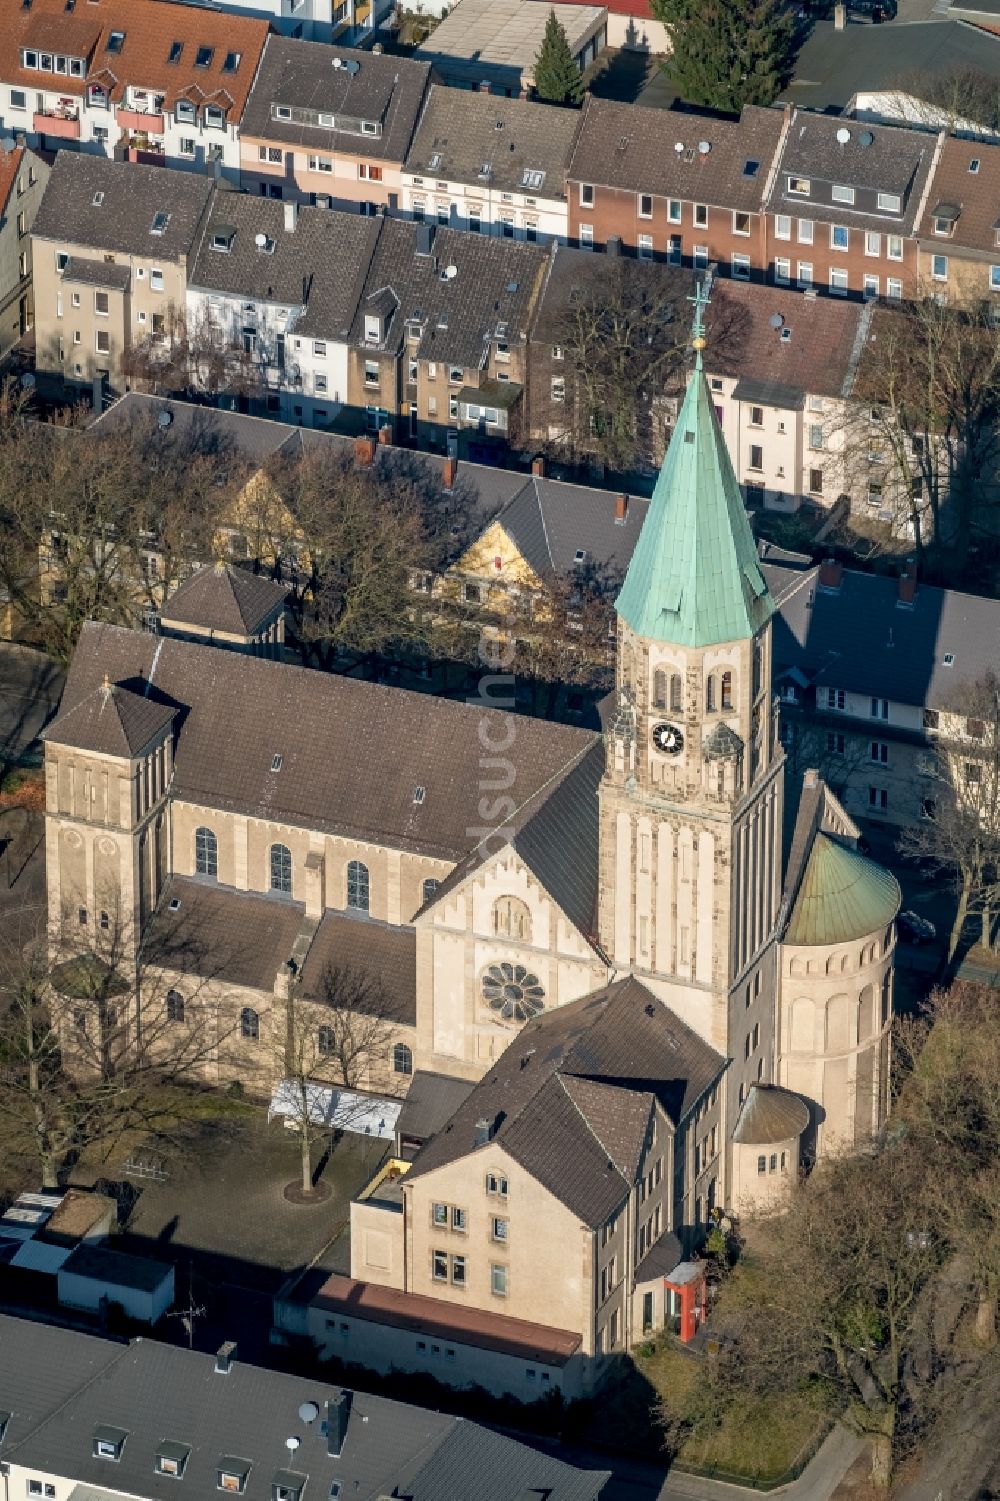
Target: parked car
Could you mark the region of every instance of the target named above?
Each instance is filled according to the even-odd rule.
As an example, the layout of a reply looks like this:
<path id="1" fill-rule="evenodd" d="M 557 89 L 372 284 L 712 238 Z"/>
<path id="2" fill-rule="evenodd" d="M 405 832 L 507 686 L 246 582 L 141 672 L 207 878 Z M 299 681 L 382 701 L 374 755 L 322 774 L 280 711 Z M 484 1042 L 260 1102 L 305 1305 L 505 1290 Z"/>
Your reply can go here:
<path id="1" fill-rule="evenodd" d="M 916 946 L 933 941 L 937 935 L 936 927 L 930 920 L 923 917 L 911 910 L 901 912 L 897 920 L 897 931 L 900 939 Z"/>

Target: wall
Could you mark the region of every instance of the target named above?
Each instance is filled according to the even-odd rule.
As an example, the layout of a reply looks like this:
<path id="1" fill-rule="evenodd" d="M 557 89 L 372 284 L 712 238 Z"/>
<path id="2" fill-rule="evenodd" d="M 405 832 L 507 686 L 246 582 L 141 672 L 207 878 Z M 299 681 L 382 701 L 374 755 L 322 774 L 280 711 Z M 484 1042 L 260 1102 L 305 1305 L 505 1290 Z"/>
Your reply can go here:
<path id="1" fill-rule="evenodd" d="M 24 151 L 0 225 L 0 359 L 33 323 L 32 257 L 30 231 L 49 176 L 49 165 L 33 152 Z"/>
<path id="2" fill-rule="evenodd" d="M 156 1323 L 172 1305 L 174 1298 L 174 1267 L 164 1265 L 164 1279 L 156 1289 L 150 1290 L 133 1288 L 100 1281 L 88 1276 L 78 1276 L 64 1266 L 57 1273 L 58 1300 L 60 1305 L 97 1312 L 104 1298 L 121 1305 L 128 1317 L 151 1325 Z"/>
<path id="3" fill-rule="evenodd" d="M 401 178 L 399 207 L 402 213 L 413 219 L 469 229 L 470 214 L 478 218 L 482 232 L 501 238 L 508 229 L 507 237 L 522 241 L 545 243 L 566 243 L 569 231 L 568 207 L 565 196 L 555 197 L 496 188 L 487 183 L 465 183 L 452 180 L 442 181 L 403 170 Z"/>
<path id="4" fill-rule="evenodd" d="M 762 1216 L 781 1211 L 792 1189 L 798 1183 L 799 1167 L 799 1137 L 793 1137 L 786 1140 L 761 1144 L 742 1144 L 733 1142 L 731 1148 L 731 1163 L 732 1185 L 729 1204 L 737 1216 Z M 760 1166 L 762 1159 L 765 1164 L 762 1172 Z"/>
<path id="5" fill-rule="evenodd" d="M 380 205 L 393 210 L 400 205 L 402 163 L 365 156 L 361 141 L 356 152 L 317 146 L 314 151 L 304 150 L 277 140 L 248 136 L 240 142 L 241 186 L 253 194 L 312 204 L 320 197 L 328 197 L 332 208 L 372 212 Z M 329 170 L 309 169 L 310 158 L 329 164 Z M 280 153 L 281 161 L 273 161 L 274 152 Z"/>
<path id="6" fill-rule="evenodd" d="M 766 236 L 763 216 L 755 213 L 748 215 L 748 233 L 736 233 L 734 211 L 728 207 L 654 195 L 649 218 L 640 217 L 640 193 L 604 184 L 584 184 L 577 178 L 567 184 L 570 241 L 574 244 L 586 243 L 581 237 L 581 226 L 590 225 L 593 245 L 604 246 L 610 236 L 618 236 L 627 250 L 639 251 L 639 236 L 651 236 L 652 246 L 643 255 L 703 269 L 713 262 L 724 277 L 733 273 L 733 254 L 750 257 L 750 274 L 740 279 L 763 280 L 766 266 Z M 593 204 L 586 203 L 585 187 L 593 190 Z M 705 218 L 704 224 L 695 223 L 696 216 Z"/>

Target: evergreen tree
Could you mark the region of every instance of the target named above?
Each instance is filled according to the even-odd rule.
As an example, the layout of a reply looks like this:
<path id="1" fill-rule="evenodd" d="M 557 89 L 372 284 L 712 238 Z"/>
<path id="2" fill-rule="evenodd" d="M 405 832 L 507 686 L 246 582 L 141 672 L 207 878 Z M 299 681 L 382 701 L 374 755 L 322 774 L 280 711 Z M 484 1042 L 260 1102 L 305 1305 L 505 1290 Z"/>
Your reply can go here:
<path id="1" fill-rule="evenodd" d="M 559 105 L 579 105 L 584 90 L 581 74 L 570 48 L 565 29 L 551 8 L 544 35 L 534 67 L 534 85 L 539 100 Z"/>
<path id="2" fill-rule="evenodd" d="M 788 75 L 793 45 L 793 21 L 784 0 L 651 0 L 653 12 L 670 30 L 673 52 L 665 67 L 668 75 L 686 102 L 738 114 L 745 104 L 771 105 Z"/>

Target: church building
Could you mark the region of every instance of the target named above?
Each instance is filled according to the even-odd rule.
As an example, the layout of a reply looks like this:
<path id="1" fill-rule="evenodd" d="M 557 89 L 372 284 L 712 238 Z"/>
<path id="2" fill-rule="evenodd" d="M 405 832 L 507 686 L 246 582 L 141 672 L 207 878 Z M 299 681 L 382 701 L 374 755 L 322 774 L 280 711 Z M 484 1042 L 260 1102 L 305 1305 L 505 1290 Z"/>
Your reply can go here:
<path id="1" fill-rule="evenodd" d="M 745 1214 L 776 1209 L 803 1162 L 865 1140 L 887 1117 L 896 881 L 857 850 L 859 831 L 820 778 L 808 773 L 794 817 L 784 815 L 784 767 L 771 674 L 773 605 L 703 371 L 699 320 L 693 374 L 618 601 L 615 699 L 602 735 L 497 709 L 487 678 L 480 700 L 462 703 L 303 669 L 274 659 L 281 640 L 273 587 L 251 591 L 225 569 L 207 569 L 167 606 L 160 636 L 91 622 L 81 633 L 59 714 L 46 733 L 47 871 L 52 942 L 97 950 L 110 926 L 123 930 L 117 961 L 141 970 L 140 1004 L 178 1030 L 211 1020 L 212 1045 L 198 1052 L 200 1076 L 268 1096 L 285 1075 L 291 1012 L 306 1029 L 313 1076 L 391 1099 L 405 1096 L 415 1074 L 464 1082 L 467 1098 L 403 1167 L 395 1210 L 359 1206 L 350 1289 L 328 1290 L 361 1308 L 367 1288 L 373 1328 L 396 1328 L 384 1299 L 408 1297 L 489 1325 L 496 1350 L 519 1320 L 529 1350 L 548 1326 L 564 1391 L 590 1389 L 607 1357 L 679 1308 L 690 1256 L 714 1207 Z M 353 1077 L 329 1072 L 350 993 L 381 1014 Z M 531 1241 L 536 1262 L 546 1223 L 555 1227 L 550 1269 L 516 1264 Z"/>

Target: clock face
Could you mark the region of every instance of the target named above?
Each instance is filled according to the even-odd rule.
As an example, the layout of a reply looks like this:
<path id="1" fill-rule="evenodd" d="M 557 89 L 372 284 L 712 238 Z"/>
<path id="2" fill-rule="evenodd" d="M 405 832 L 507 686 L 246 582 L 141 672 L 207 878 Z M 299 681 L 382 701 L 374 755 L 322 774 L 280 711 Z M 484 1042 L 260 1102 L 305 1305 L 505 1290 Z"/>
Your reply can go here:
<path id="1" fill-rule="evenodd" d="M 655 748 L 660 752 L 671 755 L 677 755 L 682 751 L 684 743 L 682 731 L 678 727 L 665 723 L 658 723 L 652 729 L 652 740 Z"/>

